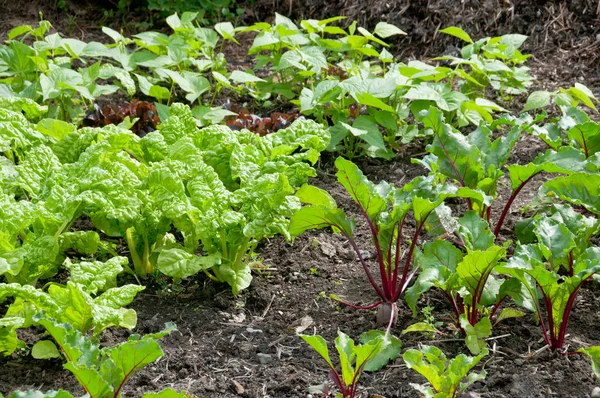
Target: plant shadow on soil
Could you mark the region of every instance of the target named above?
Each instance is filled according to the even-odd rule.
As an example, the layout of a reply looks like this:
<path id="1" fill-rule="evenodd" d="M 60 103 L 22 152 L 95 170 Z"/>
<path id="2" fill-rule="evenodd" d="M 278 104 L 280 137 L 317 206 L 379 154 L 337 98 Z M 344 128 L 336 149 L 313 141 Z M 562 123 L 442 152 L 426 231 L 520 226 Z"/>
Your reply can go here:
<path id="1" fill-rule="evenodd" d="M 202 397 L 308 397 L 308 386 L 326 382 L 328 372 L 325 363 L 295 333 L 295 328 L 310 317 L 312 321 L 303 333 L 320 333 L 330 344 L 330 351 L 338 328 L 355 339 L 363 332 L 376 327 L 374 311 L 359 311 L 343 307 L 323 296 L 334 294 L 358 304 L 370 304 L 375 297 L 348 243 L 341 237 L 326 231 L 316 231 L 300 236 L 291 246 L 278 237 L 261 243 L 259 254 L 266 268 L 255 274 L 251 288 L 234 298 L 226 287 L 214 285 L 200 278 L 190 278 L 171 293 L 162 293 L 159 285 L 155 283 L 140 294 L 131 306 L 139 313 L 136 333 L 155 333 L 171 320 L 179 329 L 162 340 L 165 357 L 135 375 L 123 393 L 132 397 L 169 387 Z M 489 342 L 491 354 L 480 363 L 487 372 L 487 379 L 474 384 L 469 390 L 483 397 L 587 397 L 598 382 L 593 376 L 588 359 L 580 356 L 563 356 L 544 351 L 530 358 L 525 355 L 544 346 L 542 334 L 531 313 L 524 317 L 503 321 L 492 330 L 496 339 Z M 63 388 L 74 393 L 82 393 L 71 374 L 62 369 L 62 360 L 33 360 L 26 356 L 0 359 L 0 393 L 7 394 L 18 389 L 38 388 L 43 390 Z M 589 282 L 580 292 L 570 320 L 568 342 L 574 347 L 585 345 L 600 345 L 600 286 Z M 364 375 L 361 379 L 361 396 L 418 397 L 409 383 L 424 383 L 425 379 L 405 367 L 400 357 L 380 372 Z M 442 342 L 429 340 L 421 334 L 410 333 L 401 337 L 404 350 L 423 344 L 435 344 L 451 357 L 467 351 L 450 326 L 453 322 L 451 309 L 441 294 L 431 291 L 419 303 L 419 308 L 428 305 L 433 306 L 435 319 L 444 322 Z M 424 150 L 417 146 L 390 162 L 362 158 L 358 164 L 368 177 L 377 182 L 383 179 L 399 186 L 425 170 L 410 163 L 410 157 Z M 324 155 L 317 177 L 311 183 L 329 191 L 346 211 L 357 217 L 360 247 L 368 251 L 368 237 L 351 200 L 337 183 L 331 155 Z M 554 78 L 550 84 L 572 85 L 569 62 L 557 72 L 549 63 L 536 65 L 534 72 Z M 530 137 L 523 137 L 510 161 L 522 163 L 530 161 L 543 147 Z M 26 11 L 47 6 L 47 1 L 32 2 L 19 14 L 0 23 L 0 33 L 21 23 L 36 23 Z M 504 231 L 508 240 L 518 211 L 537 191 L 539 181 L 528 186 L 513 207 Z M 392 330 L 396 336 L 409 325 L 421 319 L 412 317 L 409 310 L 401 303 L 398 323 Z M 576 70 L 596 92 L 599 80 L 597 65 Z M 102 344 L 111 345 L 127 339 L 128 331 L 109 329 L 104 334 Z M 29 342 L 38 337 L 36 331 L 22 331 L 20 337 Z M 417 15 L 402 15 L 418 30 Z M 561 2 L 543 2 L 545 11 Z M 445 5 L 446 1 L 439 0 L 430 3 Z M 513 33 L 508 26 L 501 33 Z M 548 51 L 539 51 L 539 59 Z"/>

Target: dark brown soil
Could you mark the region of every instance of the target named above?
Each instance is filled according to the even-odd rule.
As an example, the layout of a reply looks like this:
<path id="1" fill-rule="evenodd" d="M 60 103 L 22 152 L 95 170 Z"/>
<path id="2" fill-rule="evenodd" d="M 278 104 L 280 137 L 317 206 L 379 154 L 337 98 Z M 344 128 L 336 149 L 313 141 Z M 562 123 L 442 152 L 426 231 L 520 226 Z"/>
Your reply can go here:
<path id="1" fill-rule="evenodd" d="M 307 387 L 324 383 L 328 374 L 324 361 L 295 335 L 295 327 L 304 322 L 309 324 L 304 333 L 321 333 L 331 345 L 339 328 L 356 340 L 362 332 L 376 327 L 374 313 L 341 307 L 323 296 L 334 294 L 358 304 L 370 304 L 375 297 L 348 243 L 339 236 L 324 231 L 304 234 L 291 245 L 278 238 L 262 243 L 259 252 L 266 269 L 255 276 L 251 288 L 234 298 L 225 287 L 215 285 L 200 278 L 187 280 L 180 286 L 160 286 L 156 281 L 131 304 L 138 313 L 137 333 L 154 333 L 171 320 L 179 329 L 161 342 L 166 356 L 134 376 L 125 390 L 125 397 L 139 397 L 146 391 L 157 391 L 167 387 L 188 391 L 200 397 L 311 397 Z M 458 44 L 450 39 L 435 41 L 431 38 L 436 28 L 456 24 L 476 32 L 475 36 L 520 32 L 534 35 L 527 49 L 534 54 L 533 71 L 549 78 L 550 85 L 569 85 L 580 78 L 596 90 L 600 87 L 598 68 L 598 42 L 590 41 L 598 31 L 593 9 L 583 12 L 584 0 L 570 2 L 540 1 L 503 2 L 500 6 L 493 1 L 387 1 L 392 9 L 379 15 L 380 0 L 367 3 L 345 0 L 323 3 L 316 0 L 306 0 L 304 8 L 291 1 L 257 0 L 254 18 L 277 11 L 287 14 L 288 6 L 294 14 L 319 18 L 339 14 L 345 9 L 370 22 L 387 18 L 409 32 L 409 40 L 396 47 L 396 53 L 421 57 L 439 54 L 443 46 Z M 600 385 L 591 372 L 589 361 L 584 357 L 554 355 L 547 351 L 531 355 L 545 345 L 532 313 L 522 318 L 505 321 L 493 328 L 496 339 L 489 341 L 490 354 L 482 363 L 489 376 L 469 390 L 480 397 L 589 397 L 594 387 Z M 34 361 L 26 355 L 0 360 L 0 393 L 7 394 L 16 389 L 66 389 L 76 393 L 82 392 L 69 372 L 62 370 L 61 361 Z M 568 343 L 573 347 L 600 345 L 600 286 L 590 283 L 582 289 L 570 321 Z M 423 378 L 405 367 L 399 359 L 382 371 L 364 375 L 361 382 L 360 396 L 418 397 L 408 383 L 425 383 Z M 419 334 L 402 335 L 403 349 L 414 348 L 420 343 L 437 345 L 450 357 L 466 351 L 464 343 L 452 330 L 452 311 L 441 294 L 432 291 L 418 304 L 434 306 L 436 320 L 442 321 L 444 334 L 431 341 Z M 16 24 L 35 23 L 38 9 L 67 35 L 68 20 L 45 1 L 10 3 L 0 0 L 0 39 Z M 410 164 L 410 156 L 422 152 L 422 148 L 412 148 L 392 162 L 364 159 L 357 163 L 373 181 L 385 180 L 399 185 L 424 172 L 422 167 Z M 312 183 L 330 192 L 344 209 L 357 216 L 355 207 L 336 182 L 331 156 L 325 154 L 317 177 Z M 100 35 L 93 7 L 82 5 L 76 26 L 86 39 Z M 524 137 L 511 161 L 528 162 L 544 147 L 529 137 Z M 538 184 L 531 183 L 515 204 L 506 226 L 513 226 L 519 210 L 536 192 Z M 392 332 L 399 336 L 402 330 L 416 321 L 402 303 L 399 319 Z M 114 344 L 124 340 L 128 332 L 109 329 L 103 337 L 103 344 Z M 559 33 L 572 36 L 573 43 L 553 42 Z M 572 24 L 566 29 L 556 34 L 561 18 Z M 364 233 L 358 236 L 363 250 L 370 250 Z M 24 331 L 21 338 L 33 342 L 35 331 Z M 267 14 L 260 14 L 266 5 L 271 5 Z M 577 59 L 583 60 L 581 66 L 572 66 Z M 546 27 L 551 15 L 557 20 Z M 569 47 L 565 54 L 558 48 Z M 551 40 L 543 40 L 544 31 Z M 515 13 L 508 11 L 512 3 Z M 239 58 L 244 59 L 243 48 Z"/>

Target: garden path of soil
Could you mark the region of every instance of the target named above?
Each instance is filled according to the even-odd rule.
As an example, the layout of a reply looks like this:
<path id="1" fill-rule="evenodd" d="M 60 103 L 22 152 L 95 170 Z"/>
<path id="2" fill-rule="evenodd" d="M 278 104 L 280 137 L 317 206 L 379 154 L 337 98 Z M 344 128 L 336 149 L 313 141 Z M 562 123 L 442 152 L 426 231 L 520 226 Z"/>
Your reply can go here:
<path id="1" fill-rule="evenodd" d="M 255 276 L 251 287 L 236 298 L 225 289 L 199 278 L 187 280 L 180 286 L 159 286 L 157 282 L 140 294 L 131 306 L 138 314 L 137 333 L 155 333 L 169 320 L 177 324 L 178 330 L 162 340 L 165 356 L 135 376 L 124 392 L 126 397 L 139 397 L 145 392 L 171 387 L 207 398 L 242 397 L 309 397 L 308 386 L 326 382 L 327 370 L 323 361 L 295 335 L 295 328 L 311 317 L 312 321 L 304 333 L 320 333 L 331 344 L 338 328 L 356 339 L 363 332 L 376 327 L 373 312 L 341 308 L 322 295 L 335 294 L 356 303 L 368 304 L 375 298 L 348 244 L 339 236 L 324 231 L 304 234 L 291 246 L 279 238 L 269 240 L 259 247 L 263 264 L 269 267 Z M 495 340 L 490 341 L 491 354 L 481 362 L 489 376 L 468 390 L 482 397 L 588 397 L 595 386 L 600 384 L 593 376 L 588 359 L 577 356 L 557 356 L 545 351 L 531 357 L 525 355 L 544 346 L 539 328 L 531 313 L 523 318 L 504 321 L 494 328 Z M 554 7 L 557 17 L 571 23 L 566 33 L 586 32 L 573 38 L 583 44 L 572 52 L 561 53 L 555 43 L 542 48 L 537 35 L 528 49 L 534 56 L 534 71 L 547 87 L 569 86 L 579 78 L 597 93 L 599 88 L 597 26 L 569 10 L 587 2 L 580 0 L 563 7 L 559 1 L 521 2 L 512 21 L 536 21 L 536 8 L 525 4 L 539 4 L 538 24 L 546 26 L 549 9 Z M 70 373 L 62 370 L 62 361 L 37 361 L 14 355 L 0 361 L 0 393 L 6 394 L 16 389 L 65 389 L 82 394 Z M 600 285 L 590 283 L 582 289 L 569 325 L 570 346 L 600 345 Z M 418 397 L 408 383 L 424 383 L 424 379 L 404 366 L 400 358 L 380 372 L 363 375 L 361 396 Z M 434 306 L 436 320 L 445 322 L 441 330 L 447 334 L 433 341 L 415 333 L 402 336 L 403 350 L 415 347 L 420 343 L 437 345 L 450 357 L 466 351 L 464 344 L 452 333 L 452 311 L 440 294 L 432 292 L 419 302 L 419 307 Z M 357 162 L 367 176 L 375 181 L 384 180 L 399 185 L 424 172 L 420 166 L 410 165 L 410 156 L 423 151 L 417 144 L 391 162 L 364 159 Z M 35 23 L 37 9 L 45 8 L 45 14 L 59 29 L 67 26 L 60 15 L 47 8 L 48 1 L 31 1 L 24 5 L 16 2 L 0 4 L 0 39 L 10 28 L 23 23 Z M 418 32 L 424 37 L 431 24 L 436 25 L 442 16 L 436 9 L 448 9 L 449 0 L 427 1 L 432 12 L 426 16 L 415 11 L 415 1 L 396 23 L 412 36 Z M 325 154 L 313 184 L 329 191 L 346 211 L 357 216 L 356 208 L 336 182 L 332 156 Z M 99 38 L 92 6 L 81 6 L 76 22 L 82 36 Z M 443 44 L 408 43 L 412 49 L 396 46 L 396 53 L 420 57 L 443 53 L 445 48 L 433 47 L 453 43 L 444 38 Z M 544 147 L 530 137 L 523 137 L 510 161 L 527 162 Z M 523 32 L 489 24 L 480 12 L 464 24 L 491 30 L 488 34 Z M 515 205 L 506 227 L 511 228 L 519 209 L 536 193 L 539 182 L 531 184 Z M 416 321 L 402 303 L 398 323 L 393 330 L 396 335 Z M 108 330 L 103 337 L 103 344 L 114 344 L 126 339 L 128 333 L 122 330 Z M 261 4 L 276 4 L 284 14 L 291 3 L 259 0 L 254 12 L 261 16 Z M 449 22 L 441 25 L 459 24 L 456 20 L 470 17 L 466 12 L 447 14 Z M 341 4 L 352 9 L 352 1 L 329 1 L 322 11 Z M 359 223 L 359 242 L 366 249 L 367 237 L 363 225 Z M 33 342 L 35 332 L 27 331 L 20 337 Z M 506 19 L 505 8 L 499 8 L 501 22 Z M 308 0 L 305 9 L 310 11 L 315 0 Z M 474 1 L 463 1 L 468 10 Z M 552 38 L 558 37 L 548 29 L 547 34 Z M 376 18 L 378 14 L 367 14 L 367 18 Z M 414 53 L 420 46 L 423 54 Z M 170 287 L 172 293 L 162 293 Z"/>

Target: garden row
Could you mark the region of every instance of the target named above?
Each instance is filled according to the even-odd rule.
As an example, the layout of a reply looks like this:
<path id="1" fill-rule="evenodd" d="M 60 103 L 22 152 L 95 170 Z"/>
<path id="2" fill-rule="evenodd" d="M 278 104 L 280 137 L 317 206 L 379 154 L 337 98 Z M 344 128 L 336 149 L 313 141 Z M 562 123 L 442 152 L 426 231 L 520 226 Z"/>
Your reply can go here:
<path id="1" fill-rule="evenodd" d="M 112 45 L 60 37 L 45 20 L 36 28 L 21 25 L 10 32 L 8 42 L 0 48 L 0 285 L 4 314 L 0 322 L 0 354 L 13 355 L 30 350 L 18 337 L 19 329 L 41 326 L 52 338 L 34 343 L 30 354 L 39 359 L 62 357 L 85 391 L 92 397 L 119 397 L 130 375 L 163 355 L 157 341 L 175 328 L 172 324 L 157 334 L 137 336 L 115 346 L 100 348 L 99 339 L 107 327 L 135 328 L 136 312 L 126 308 L 149 281 L 161 274 L 177 281 L 200 273 L 215 283 L 226 283 L 236 295 L 251 285 L 253 269 L 261 266 L 254 251 L 262 240 L 281 234 L 288 242 L 308 230 L 327 228 L 346 237 L 378 299 L 368 305 L 344 304 L 361 309 L 377 309 L 382 331 L 366 331 L 357 345 L 341 331 L 336 342 L 341 373 L 330 359 L 324 338 L 301 335 L 330 365 L 332 381 L 343 397 L 356 397 L 361 371 L 377 371 L 401 354 L 401 342 L 390 333 L 402 298 L 417 315 L 419 298 L 432 289 L 441 290 L 453 309 L 457 328 L 472 356 L 462 354 L 448 362 L 442 350 L 427 345 L 403 353 L 404 362 L 427 378 L 429 385 L 416 387 L 426 396 L 453 397 L 486 374 L 468 374 L 488 352 L 486 342 L 495 323 L 533 311 L 548 347 L 562 354 L 573 354 L 566 342 L 568 320 L 579 289 L 600 273 L 600 220 L 600 126 L 582 108 L 596 112 L 594 94 L 581 84 L 554 92 L 536 91 L 529 93 L 523 110 L 510 112 L 515 96 L 527 94 L 533 80 L 518 49 L 527 37 L 515 34 L 475 41 L 456 26 L 441 31 L 466 42 L 459 56 L 441 56 L 429 63 L 396 61 L 383 40 L 405 32 L 392 25 L 380 22 L 372 33 L 351 23 L 345 30 L 334 24 L 343 18 L 301 21 L 300 26 L 277 14 L 274 24 L 260 23 L 240 29 L 223 22 L 212 28 L 200 27 L 193 12 L 166 19 L 174 33 L 144 32 L 129 38 L 104 27 Z M 412 161 L 428 172 L 400 186 L 370 182 L 350 159 L 365 156 L 392 159 L 405 143 L 425 141 L 427 155 Z M 356 222 L 343 211 L 328 192 L 307 184 L 322 151 L 338 152 L 337 179 L 358 207 L 371 236 L 369 251 L 375 254 L 375 263 L 368 262 L 355 236 Z M 254 70 L 230 70 L 222 51 L 224 43 L 250 31 L 256 35 L 248 53 L 255 59 Z M 526 184 L 543 172 L 547 177 L 528 212 L 511 231 L 502 228 L 513 203 Z M 225 96 L 266 112 L 293 104 L 303 118 L 280 116 L 282 122 L 269 125 L 244 111 L 237 113 L 216 104 Z M 509 164 L 512 150 L 523 135 L 534 135 L 549 147 L 527 164 Z M 132 101 L 115 121 L 97 103 L 98 99 L 115 101 L 124 95 Z M 600 347 L 582 347 L 578 352 L 587 354 L 600 378 Z M 69 392 L 14 392 L 13 397 L 69 397 Z M 416 322 L 408 331 L 436 333 L 435 325 Z M 144 396 L 183 397 L 187 394 L 167 390 Z M 82 127 L 94 113 L 104 127 Z M 138 112 L 137 98 L 155 101 Z M 498 192 L 506 184 L 509 194 L 500 201 Z M 158 120 L 147 128 L 137 123 Z"/>

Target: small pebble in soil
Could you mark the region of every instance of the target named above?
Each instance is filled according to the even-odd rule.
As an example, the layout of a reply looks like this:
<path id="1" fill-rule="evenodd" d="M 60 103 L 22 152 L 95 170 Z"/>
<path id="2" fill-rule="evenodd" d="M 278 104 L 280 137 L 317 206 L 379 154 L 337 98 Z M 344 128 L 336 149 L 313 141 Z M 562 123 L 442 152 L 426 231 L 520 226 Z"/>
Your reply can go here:
<path id="1" fill-rule="evenodd" d="M 355 260 L 356 256 L 355 252 L 351 249 L 345 249 L 341 251 L 341 256 L 346 260 Z"/>
<path id="2" fill-rule="evenodd" d="M 363 250 L 365 251 L 361 251 L 362 258 L 365 260 L 371 259 L 372 255 L 369 251 Z"/>
<path id="3" fill-rule="evenodd" d="M 243 395 L 245 391 L 244 387 L 238 382 L 235 380 L 231 380 L 231 383 L 233 388 L 238 395 Z"/>
<path id="4" fill-rule="evenodd" d="M 457 397 L 460 398 L 478 398 L 482 397 L 478 394 L 473 392 L 463 392 Z"/>
<path id="5" fill-rule="evenodd" d="M 320 248 L 323 254 L 330 258 L 334 257 L 337 253 L 336 248 L 331 244 L 327 242 L 321 242 L 320 244 Z"/>
<path id="6" fill-rule="evenodd" d="M 517 366 L 522 366 L 524 364 L 524 360 L 520 358 L 518 358 L 513 361 L 513 363 Z"/>
<path id="7" fill-rule="evenodd" d="M 594 387 L 591 394 L 591 398 L 600 398 L 600 387 Z"/>
<path id="8" fill-rule="evenodd" d="M 257 356 L 258 359 L 261 364 L 265 365 L 271 363 L 273 360 L 272 356 L 270 354 L 258 353 Z"/>

